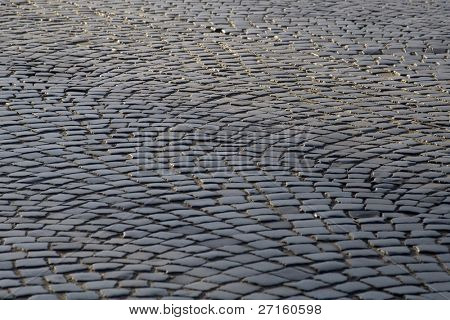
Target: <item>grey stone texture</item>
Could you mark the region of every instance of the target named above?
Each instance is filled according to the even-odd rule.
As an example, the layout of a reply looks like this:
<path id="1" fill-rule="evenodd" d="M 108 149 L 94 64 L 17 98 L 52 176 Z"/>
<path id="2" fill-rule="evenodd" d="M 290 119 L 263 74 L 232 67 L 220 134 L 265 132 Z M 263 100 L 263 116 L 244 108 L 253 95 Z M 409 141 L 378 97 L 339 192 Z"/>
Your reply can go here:
<path id="1" fill-rule="evenodd" d="M 0 297 L 4 299 L 121 299 L 125 298 L 264 299 L 310 298 L 315 299 L 449 299 L 450 162 L 449 135 L 450 115 L 449 13 L 447 1 L 361 1 L 277 0 L 69 1 L 7 1 L 0 1 Z"/>

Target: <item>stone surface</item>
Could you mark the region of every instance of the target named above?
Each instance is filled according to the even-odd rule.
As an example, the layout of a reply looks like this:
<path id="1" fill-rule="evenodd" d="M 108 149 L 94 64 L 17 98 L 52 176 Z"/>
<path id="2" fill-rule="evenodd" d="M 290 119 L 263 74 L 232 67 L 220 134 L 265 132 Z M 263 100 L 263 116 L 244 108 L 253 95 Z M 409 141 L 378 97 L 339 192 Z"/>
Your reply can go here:
<path id="1" fill-rule="evenodd" d="M 449 139 L 449 13 L 445 0 L 427 1 L 425 10 L 417 1 L 381 0 L 316 1 L 184 0 L 162 1 L 1 1 L 0 6 L 0 192 L 0 297 L 6 299 L 182 299 L 380 299 L 449 298 L 450 162 Z"/>

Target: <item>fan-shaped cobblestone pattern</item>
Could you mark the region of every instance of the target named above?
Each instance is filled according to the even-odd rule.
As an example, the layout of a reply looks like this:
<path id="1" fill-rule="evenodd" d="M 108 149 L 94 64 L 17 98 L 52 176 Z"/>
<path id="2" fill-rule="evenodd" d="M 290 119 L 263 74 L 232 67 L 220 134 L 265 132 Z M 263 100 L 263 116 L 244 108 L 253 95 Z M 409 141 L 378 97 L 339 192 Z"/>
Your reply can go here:
<path id="1" fill-rule="evenodd" d="M 447 1 L 319 1 L 183 0 L 163 1 L 83 0 L 68 1 L 0 0 L 0 299 L 200 298 L 215 299 L 337 299 L 449 299 L 450 293 L 449 100 L 449 6 Z"/>

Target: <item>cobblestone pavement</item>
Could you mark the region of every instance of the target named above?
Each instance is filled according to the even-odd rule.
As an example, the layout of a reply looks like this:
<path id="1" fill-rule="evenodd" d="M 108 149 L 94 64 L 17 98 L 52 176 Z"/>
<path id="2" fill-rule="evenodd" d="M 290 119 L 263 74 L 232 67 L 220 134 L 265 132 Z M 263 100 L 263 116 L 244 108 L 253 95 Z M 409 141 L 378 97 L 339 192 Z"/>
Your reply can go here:
<path id="1" fill-rule="evenodd" d="M 450 74 L 449 61 L 450 7 L 446 0 L 427 1 L 183 0 L 163 1 L 105 0 L 0 0 L 0 298 L 65 299 L 134 298 L 279 299 L 336 298 L 367 299 L 450 299 L 450 255 L 449 104 Z"/>

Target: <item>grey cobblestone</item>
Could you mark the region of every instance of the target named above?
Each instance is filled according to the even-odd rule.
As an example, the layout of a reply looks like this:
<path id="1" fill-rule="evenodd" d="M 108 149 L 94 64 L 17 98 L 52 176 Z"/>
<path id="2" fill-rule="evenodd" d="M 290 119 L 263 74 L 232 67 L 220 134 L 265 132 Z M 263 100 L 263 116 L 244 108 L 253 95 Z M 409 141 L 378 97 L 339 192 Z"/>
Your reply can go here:
<path id="1" fill-rule="evenodd" d="M 449 139 L 449 13 L 444 0 L 422 3 L 393 0 L 386 7 L 382 1 L 306 1 L 194 0 L 127 2 L 38 0 L 0 2 L 0 114 L 0 299 L 116 299 L 120 298 L 187 299 L 390 299 L 449 298 L 450 162 Z"/>

